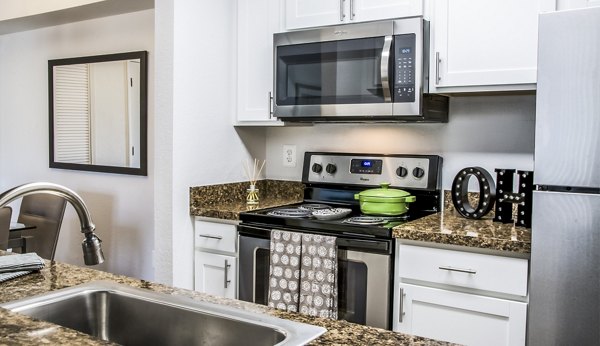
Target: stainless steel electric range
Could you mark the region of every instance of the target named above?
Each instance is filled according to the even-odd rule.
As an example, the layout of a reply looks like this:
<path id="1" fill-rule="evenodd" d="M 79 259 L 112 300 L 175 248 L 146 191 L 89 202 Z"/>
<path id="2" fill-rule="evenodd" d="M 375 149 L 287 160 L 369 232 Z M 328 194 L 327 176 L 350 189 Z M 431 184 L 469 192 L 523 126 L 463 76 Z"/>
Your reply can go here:
<path id="1" fill-rule="evenodd" d="M 398 155 L 307 152 L 304 157 L 302 181 L 305 185 L 303 203 L 241 213 L 239 227 L 239 299 L 266 305 L 268 300 L 270 258 L 269 253 L 271 229 L 337 236 L 336 244 L 338 248 L 338 318 L 352 322 L 387 329 L 391 328 L 391 310 L 394 264 L 394 241 L 392 227 L 439 211 L 441 207 L 441 176 L 442 158 L 434 155 Z M 406 214 L 395 216 L 363 215 L 355 194 L 370 188 L 377 188 L 382 183 L 389 183 L 391 188 L 403 189 L 416 197 L 416 201 L 410 204 L 409 210 Z"/>

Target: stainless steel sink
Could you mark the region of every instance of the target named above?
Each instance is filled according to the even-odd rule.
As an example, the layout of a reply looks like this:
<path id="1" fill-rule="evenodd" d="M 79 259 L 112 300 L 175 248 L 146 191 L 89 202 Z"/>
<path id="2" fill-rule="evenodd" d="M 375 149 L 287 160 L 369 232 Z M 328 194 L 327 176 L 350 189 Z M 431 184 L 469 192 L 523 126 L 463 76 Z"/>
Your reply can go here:
<path id="1" fill-rule="evenodd" d="M 200 302 L 187 298 L 168 295 L 105 281 L 96 281 L 0 305 L 1 307 L 39 319 L 77 330 L 100 339 L 126 345 L 302 345 L 316 338 L 326 331 L 324 328 L 277 318 L 270 316 L 206 302 Z"/>

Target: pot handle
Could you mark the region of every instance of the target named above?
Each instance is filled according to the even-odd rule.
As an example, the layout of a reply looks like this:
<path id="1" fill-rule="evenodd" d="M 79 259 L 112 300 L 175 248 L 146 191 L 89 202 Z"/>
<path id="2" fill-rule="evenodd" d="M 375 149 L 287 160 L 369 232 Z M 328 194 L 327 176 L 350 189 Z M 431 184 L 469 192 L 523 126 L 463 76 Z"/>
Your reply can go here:
<path id="1" fill-rule="evenodd" d="M 408 203 L 415 202 L 416 200 L 416 196 L 407 196 L 406 198 L 405 196 L 404 203 Z"/>

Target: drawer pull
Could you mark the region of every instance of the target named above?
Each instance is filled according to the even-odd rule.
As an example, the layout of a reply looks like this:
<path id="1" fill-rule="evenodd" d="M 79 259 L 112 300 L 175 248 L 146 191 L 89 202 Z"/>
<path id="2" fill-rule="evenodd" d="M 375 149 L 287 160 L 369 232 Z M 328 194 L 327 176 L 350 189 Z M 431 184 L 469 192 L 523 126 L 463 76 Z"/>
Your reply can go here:
<path id="1" fill-rule="evenodd" d="M 221 240 L 224 238 L 222 236 L 206 234 L 199 234 L 199 237 L 214 239 Z"/>
<path id="2" fill-rule="evenodd" d="M 471 274 L 476 274 L 476 271 L 472 269 L 467 269 L 457 268 L 449 266 L 440 266 L 439 269 L 442 270 L 452 271 Z"/>

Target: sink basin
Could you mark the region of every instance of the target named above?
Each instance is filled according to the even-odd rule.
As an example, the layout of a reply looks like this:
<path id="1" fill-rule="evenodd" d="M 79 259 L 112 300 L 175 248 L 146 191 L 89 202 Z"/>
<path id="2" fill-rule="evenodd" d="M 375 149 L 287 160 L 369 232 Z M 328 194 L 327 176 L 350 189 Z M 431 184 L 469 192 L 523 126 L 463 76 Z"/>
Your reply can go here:
<path id="1" fill-rule="evenodd" d="M 103 340 L 126 345 L 302 345 L 316 338 L 326 331 L 324 328 L 277 318 L 272 316 L 240 310 L 235 308 L 159 293 L 106 281 L 96 281 L 0 305 L 2 307 L 41 320 L 50 322 L 88 334 Z"/>

